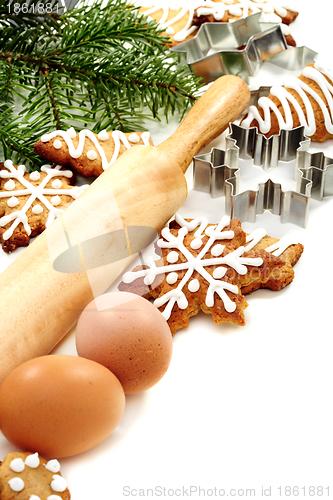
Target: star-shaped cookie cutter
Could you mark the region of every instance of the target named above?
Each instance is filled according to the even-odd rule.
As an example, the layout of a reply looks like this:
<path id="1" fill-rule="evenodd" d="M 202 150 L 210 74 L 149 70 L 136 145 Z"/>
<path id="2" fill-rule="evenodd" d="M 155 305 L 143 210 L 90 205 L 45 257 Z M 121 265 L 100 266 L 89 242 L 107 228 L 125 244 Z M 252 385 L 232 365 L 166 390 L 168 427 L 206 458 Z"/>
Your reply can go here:
<path id="1" fill-rule="evenodd" d="M 255 222 L 256 216 L 268 210 L 275 215 L 280 215 L 282 224 L 289 222 L 305 228 L 307 224 L 310 202 L 311 198 L 320 201 L 327 196 L 333 195 L 333 160 L 327 157 L 322 153 L 311 153 L 307 151 L 311 141 L 304 134 L 304 126 L 288 131 L 281 131 L 279 135 L 267 139 L 257 132 L 256 128 L 246 129 L 232 122 L 226 141 L 227 145 L 226 151 L 214 147 L 210 153 L 196 156 L 193 161 L 194 190 L 210 193 L 213 198 L 225 196 L 225 210 L 227 214 L 242 221 Z M 295 191 L 283 191 L 281 185 L 269 179 L 265 182 L 258 184 L 257 190 L 249 190 L 239 193 L 239 180 L 240 172 L 239 159 L 250 159 L 265 169 L 277 164 L 278 160 L 285 161 L 295 160 L 295 174 L 297 186 Z"/>
<path id="2" fill-rule="evenodd" d="M 246 80 L 250 76 L 254 76 L 260 68 L 262 62 L 286 50 L 287 46 L 281 27 L 279 23 L 269 23 L 259 22 L 263 14 L 259 12 L 233 22 L 226 23 L 216 22 L 202 24 L 195 37 L 170 49 L 172 51 L 186 54 L 186 61 L 193 73 L 203 79 L 205 83 L 210 83 L 222 75 L 231 74 L 239 76 Z"/>
<path id="3" fill-rule="evenodd" d="M 296 159 L 296 170 L 302 174 L 297 177 L 297 190 L 302 192 L 307 182 L 311 181 L 311 198 L 321 202 L 325 197 L 333 195 L 333 159 L 325 156 L 323 152 L 311 153 L 302 149 L 304 145 L 301 145 L 297 152 Z"/>

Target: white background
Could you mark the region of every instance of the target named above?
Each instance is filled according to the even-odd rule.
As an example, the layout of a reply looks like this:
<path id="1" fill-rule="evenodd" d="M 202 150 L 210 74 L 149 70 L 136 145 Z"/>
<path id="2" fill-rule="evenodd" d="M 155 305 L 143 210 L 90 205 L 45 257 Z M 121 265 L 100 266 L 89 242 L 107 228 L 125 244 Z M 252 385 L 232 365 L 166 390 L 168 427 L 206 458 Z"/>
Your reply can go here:
<path id="1" fill-rule="evenodd" d="M 262 486 L 272 498 L 295 498 L 284 493 L 286 486 L 299 487 L 299 498 L 328 498 L 328 486 L 333 497 L 332 470 L 332 346 L 332 240 L 333 196 L 321 202 L 312 201 L 307 230 L 280 222 L 280 218 L 267 213 L 257 217 L 256 224 L 244 223 L 247 232 L 263 226 L 271 236 L 278 237 L 291 232 L 305 245 L 304 255 L 296 266 L 294 282 L 281 292 L 259 291 L 247 297 L 246 326 L 215 325 L 211 317 L 201 314 L 191 319 L 189 328 L 175 333 L 173 358 L 167 375 L 153 388 L 142 394 L 127 396 L 124 415 L 118 427 L 110 437 L 93 449 L 78 456 L 61 460 L 61 472 L 68 482 L 73 500 L 110 499 L 126 498 L 125 493 L 131 490 L 132 496 L 142 496 L 142 489 L 161 487 L 154 496 L 146 490 L 146 498 L 177 496 L 183 486 L 191 498 L 218 497 L 219 492 L 235 498 L 262 498 Z M 301 13 L 292 27 L 292 33 L 299 46 L 305 45 L 319 52 L 329 60 L 332 50 L 331 36 L 333 7 L 329 0 L 294 0 L 293 4 Z M 206 215 L 211 222 L 217 222 L 224 213 L 224 199 L 211 200 L 209 195 L 191 191 L 188 199 L 179 212 L 184 216 Z M 168 137 L 178 124 L 174 118 L 169 125 L 148 123 L 155 145 Z M 259 73 L 252 85 L 278 83 L 287 73 L 270 67 Z M 71 332 L 54 352 L 75 354 L 75 332 Z M 0 460 L 14 448 L 0 434 Z M 315 147 L 333 158 L 333 141 Z M 267 175 L 257 168 L 255 180 L 247 187 L 254 189 Z M 288 168 L 285 181 L 288 189 L 294 189 L 292 178 L 293 168 Z M 323 486 L 323 496 L 312 495 L 304 488 Z M 4 268 L 13 257 L 1 253 L 0 264 Z M 223 138 L 218 138 L 213 145 L 223 146 Z M 279 178 L 279 171 L 273 170 L 269 175 Z"/>

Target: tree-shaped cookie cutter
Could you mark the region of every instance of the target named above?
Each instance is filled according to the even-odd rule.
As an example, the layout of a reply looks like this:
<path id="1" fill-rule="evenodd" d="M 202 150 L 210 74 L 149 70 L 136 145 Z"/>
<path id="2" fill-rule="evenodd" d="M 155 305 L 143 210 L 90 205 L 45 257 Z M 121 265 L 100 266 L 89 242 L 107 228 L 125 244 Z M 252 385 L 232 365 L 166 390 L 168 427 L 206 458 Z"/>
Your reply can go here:
<path id="1" fill-rule="evenodd" d="M 182 43 L 170 49 L 175 52 L 185 53 L 187 63 L 194 74 L 201 77 L 205 83 L 210 83 L 222 75 L 231 74 L 239 76 L 246 80 L 258 72 L 262 62 L 286 50 L 287 45 L 279 23 L 269 23 L 259 22 L 263 14 L 259 12 L 233 22 L 226 23 L 216 22 L 202 24 L 196 36 L 188 41 Z"/>
<path id="2" fill-rule="evenodd" d="M 305 228 L 307 224 L 310 202 L 311 198 L 320 201 L 327 196 L 333 195 L 333 160 L 320 153 L 311 154 L 307 151 L 311 141 L 304 134 L 304 127 L 299 127 L 289 131 L 282 130 L 280 134 L 267 139 L 254 128 L 246 129 L 232 122 L 226 141 L 227 147 L 225 151 L 214 147 L 210 153 L 196 156 L 193 162 L 194 190 L 209 192 L 213 198 L 225 196 L 225 210 L 227 214 L 242 221 L 255 222 L 256 216 L 268 210 L 275 215 L 279 215 L 283 224 L 289 222 Z M 265 182 L 259 184 L 256 190 L 247 190 L 239 193 L 239 178 L 241 174 L 239 159 L 250 159 L 265 169 L 277 164 L 278 161 L 288 161 L 295 160 L 295 174 L 297 186 L 295 191 L 283 191 L 281 185 L 269 179 Z"/>

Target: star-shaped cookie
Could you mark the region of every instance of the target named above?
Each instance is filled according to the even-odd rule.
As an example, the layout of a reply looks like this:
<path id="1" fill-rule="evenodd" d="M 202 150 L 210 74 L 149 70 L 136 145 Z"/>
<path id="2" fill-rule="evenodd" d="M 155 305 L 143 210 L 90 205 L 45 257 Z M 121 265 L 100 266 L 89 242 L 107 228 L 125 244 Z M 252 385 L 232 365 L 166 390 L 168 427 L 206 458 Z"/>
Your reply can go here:
<path id="1" fill-rule="evenodd" d="M 277 291 L 290 284 L 294 277 L 293 266 L 299 259 L 303 251 L 303 245 L 294 242 L 287 236 L 279 240 L 267 236 L 265 230 L 259 229 L 250 234 L 244 233 L 239 220 L 225 217 L 217 224 L 211 224 L 203 217 L 192 219 L 184 219 L 176 213 L 175 219 L 161 232 L 161 236 L 156 245 L 161 257 L 155 261 L 153 256 L 147 258 L 145 266 L 138 266 L 131 272 L 126 273 L 118 288 L 122 291 L 130 291 L 148 298 L 155 298 L 154 302 L 167 321 L 173 334 L 180 328 L 188 327 L 190 317 L 196 315 L 200 310 L 212 315 L 216 324 L 227 322 L 243 326 L 245 322 L 244 311 L 248 304 L 244 296 L 262 287 Z"/>
<path id="2" fill-rule="evenodd" d="M 70 185 L 74 176 L 72 171 L 62 170 L 60 165 L 53 168 L 49 165 L 42 166 L 41 171 L 27 172 L 24 165 L 13 165 L 12 161 L 7 160 L 0 165 L 0 239 L 4 251 L 9 253 L 19 247 L 27 246 L 31 238 L 42 232 L 51 222 L 63 212 L 67 205 L 78 197 L 89 185 L 84 185 L 80 187 Z"/>

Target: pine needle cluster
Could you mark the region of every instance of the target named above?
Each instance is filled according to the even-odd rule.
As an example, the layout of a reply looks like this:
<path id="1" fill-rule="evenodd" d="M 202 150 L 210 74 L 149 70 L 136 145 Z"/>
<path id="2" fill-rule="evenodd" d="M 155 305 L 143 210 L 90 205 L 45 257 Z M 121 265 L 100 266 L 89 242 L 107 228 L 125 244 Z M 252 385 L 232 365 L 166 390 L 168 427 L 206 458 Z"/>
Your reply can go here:
<path id="1" fill-rule="evenodd" d="M 127 131 L 142 130 L 144 118 L 151 117 L 160 119 L 161 113 L 166 118 L 175 112 L 183 113 L 195 102 L 200 85 L 185 66 L 179 67 L 177 54 L 168 52 L 168 38 L 161 35 L 161 30 L 156 23 L 139 14 L 137 7 L 129 5 L 128 0 L 116 0 L 96 1 L 90 5 L 85 1 L 67 12 L 59 14 L 59 4 L 52 3 L 52 12 L 46 0 L 38 1 L 38 12 L 31 12 L 37 5 L 21 0 L 8 4 L 8 0 L 0 0 L 0 139 L 2 146 L 2 159 L 10 158 L 16 162 L 23 162 L 34 169 L 42 161 L 33 153 L 33 144 L 45 133 L 58 129 L 66 129 L 73 125 L 79 128 L 88 128 L 97 132 L 103 129 Z"/>

